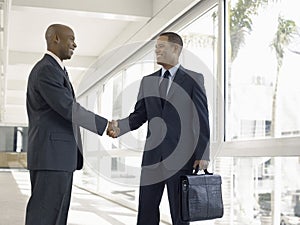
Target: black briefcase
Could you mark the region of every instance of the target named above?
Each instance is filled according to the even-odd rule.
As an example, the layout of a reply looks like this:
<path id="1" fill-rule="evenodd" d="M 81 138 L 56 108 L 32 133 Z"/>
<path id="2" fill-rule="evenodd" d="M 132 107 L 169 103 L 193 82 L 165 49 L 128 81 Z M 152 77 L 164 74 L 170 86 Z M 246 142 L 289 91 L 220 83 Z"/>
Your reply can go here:
<path id="1" fill-rule="evenodd" d="M 208 220 L 217 218 L 221 218 L 223 215 L 223 204 L 221 186 L 222 181 L 220 175 L 210 173 L 206 170 L 204 170 L 205 174 L 201 174 L 197 175 L 198 169 L 196 169 L 195 173 L 192 175 L 181 176 L 181 215 L 183 221 L 193 221 Z"/>

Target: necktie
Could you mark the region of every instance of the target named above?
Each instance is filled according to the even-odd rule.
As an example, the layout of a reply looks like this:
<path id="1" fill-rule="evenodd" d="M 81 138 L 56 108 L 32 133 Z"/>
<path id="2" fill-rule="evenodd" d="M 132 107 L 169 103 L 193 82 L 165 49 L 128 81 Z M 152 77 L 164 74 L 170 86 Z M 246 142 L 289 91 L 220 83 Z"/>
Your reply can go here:
<path id="1" fill-rule="evenodd" d="M 65 67 L 64 70 L 65 76 L 68 82 L 70 87 L 71 87 L 73 97 L 75 97 L 75 94 L 71 83 L 69 79 L 68 73 Z"/>
<path id="2" fill-rule="evenodd" d="M 70 82 L 67 70 L 66 69 L 65 67 L 64 69 L 65 77 L 66 77 L 69 82 Z"/>
<path id="3" fill-rule="evenodd" d="M 159 93 L 161 98 L 162 108 L 164 107 L 165 101 L 167 94 L 168 87 L 169 83 L 169 79 L 171 75 L 169 71 L 167 70 L 166 70 L 163 76 L 163 78 L 160 84 L 159 89 Z"/>

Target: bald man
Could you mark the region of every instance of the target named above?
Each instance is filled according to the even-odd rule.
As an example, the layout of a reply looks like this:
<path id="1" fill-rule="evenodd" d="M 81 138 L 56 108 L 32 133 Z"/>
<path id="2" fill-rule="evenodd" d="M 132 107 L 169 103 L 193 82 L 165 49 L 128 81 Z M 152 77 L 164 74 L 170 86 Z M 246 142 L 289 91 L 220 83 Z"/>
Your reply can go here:
<path id="1" fill-rule="evenodd" d="M 105 131 L 107 124 L 107 120 L 87 110 L 81 106 L 76 101 L 73 89 L 62 61 L 71 58 L 76 47 L 75 38 L 74 33 L 70 27 L 60 24 L 53 24 L 48 27 L 45 36 L 47 44 L 47 51 L 43 58 L 36 64 L 29 75 L 26 100 L 29 123 L 28 144 L 27 165 L 30 172 L 31 188 L 32 193 L 27 205 L 26 214 L 26 225 L 66 225 L 71 195 L 73 175 L 74 171 L 82 168 L 83 164 L 82 147 L 79 127 L 80 126 L 100 135 Z"/>

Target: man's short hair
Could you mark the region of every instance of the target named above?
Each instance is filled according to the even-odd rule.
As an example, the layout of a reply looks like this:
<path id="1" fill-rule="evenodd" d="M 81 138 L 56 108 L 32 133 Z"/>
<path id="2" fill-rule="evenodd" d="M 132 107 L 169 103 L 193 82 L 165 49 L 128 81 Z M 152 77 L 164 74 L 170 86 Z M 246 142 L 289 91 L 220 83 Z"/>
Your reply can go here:
<path id="1" fill-rule="evenodd" d="M 168 37 L 168 41 L 179 45 L 182 47 L 183 47 L 183 41 L 181 37 L 177 33 L 173 32 L 164 32 L 159 35 L 160 36 L 166 36 Z"/>

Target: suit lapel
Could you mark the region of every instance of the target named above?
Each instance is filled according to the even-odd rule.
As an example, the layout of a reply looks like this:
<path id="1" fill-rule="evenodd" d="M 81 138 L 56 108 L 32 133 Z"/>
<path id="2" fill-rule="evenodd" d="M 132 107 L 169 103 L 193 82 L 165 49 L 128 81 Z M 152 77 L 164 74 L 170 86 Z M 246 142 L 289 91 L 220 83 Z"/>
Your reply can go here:
<path id="1" fill-rule="evenodd" d="M 72 92 L 73 97 L 75 97 L 75 94 L 71 83 L 68 77 L 67 76 L 66 71 L 62 70 L 60 66 L 61 71 L 63 72 L 63 76 L 66 84 L 67 84 L 67 86 Z"/>
<path id="2" fill-rule="evenodd" d="M 157 78 L 153 79 L 154 83 L 153 82 L 153 87 L 150 88 L 154 88 L 154 93 L 153 91 L 154 96 L 160 97 L 158 96 L 160 96 L 159 89 L 160 81 L 161 73 L 161 69 L 157 71 L 152 75 Z M 158 99 L 157 101 L 159 105 L 160 108 L 162 108 L 161 101 Z"/>
<path id="3" fill-rule="evenodd" d="M 178 87 L 184 82 L 185 78 L 185 74 L 182 67 L 180 66 L 177 71 L 175 75 L 174 79 L 169 90 L 167 97 L 167 99 L 170 99 L 173 95 Z M 176 85 L 173 84 L 175 81 Z"/>
<path id="4" fill-rule="evenodd" d="M 72 89 L 71 90 L 74 98 L 75 96 L 75 95 L 73 87 L 70 81 L 66 70 L 63 70 L 64 76 L 64 78 L 66 82 L 68 87 L 70 88 L 68 89 Z"/>
<path id="5" fill-rule="evenodd" d="M 74 91 L 72 86 L 68 78 L 66 77 L 65 72 L 53 57 L 47 54 L 46 53 L 44 57 L 48 59 L 53 65 L 53 66 L 58 68 L 59 72 L 60 70 L 64 78 L 65 82 L 67 85 L 67 86 L 72 92 L 73 97 L 75 97 Z"/>

